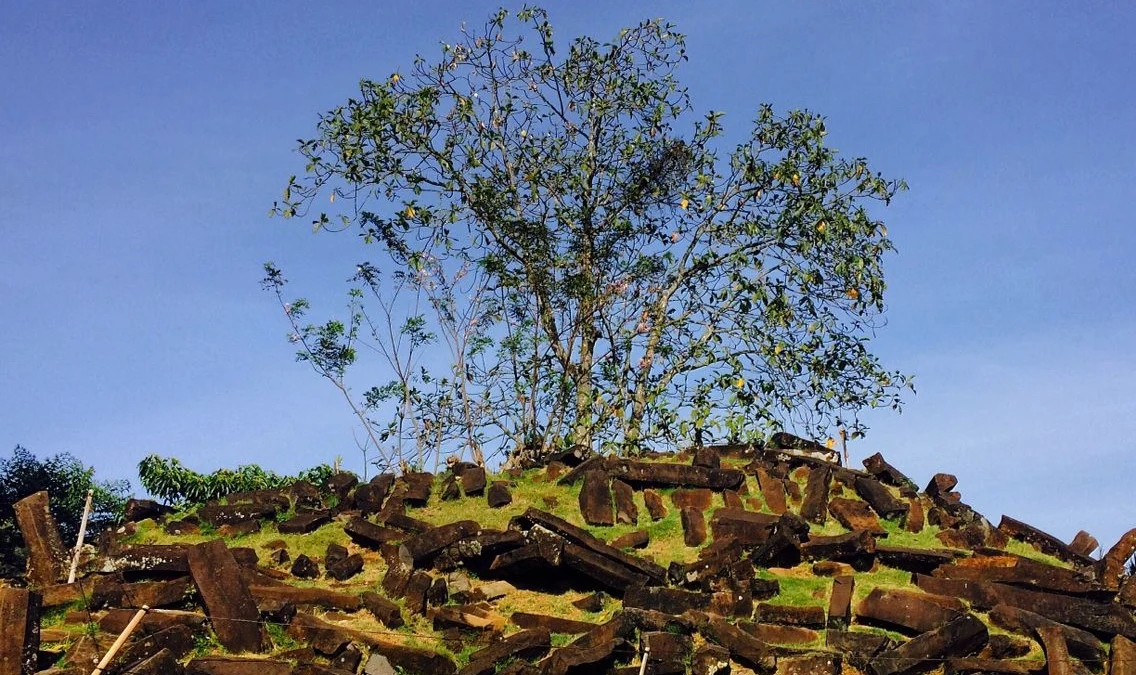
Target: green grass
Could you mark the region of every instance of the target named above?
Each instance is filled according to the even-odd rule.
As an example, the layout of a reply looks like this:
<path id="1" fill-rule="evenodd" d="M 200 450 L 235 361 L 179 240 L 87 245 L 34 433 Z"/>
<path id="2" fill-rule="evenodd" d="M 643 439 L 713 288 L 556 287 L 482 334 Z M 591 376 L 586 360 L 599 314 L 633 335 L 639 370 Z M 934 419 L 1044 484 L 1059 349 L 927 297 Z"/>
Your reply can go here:
<path id="1" fill-rule="evenodd" d="M 1051 565 L 1064 568 L 1071 569 L 1072 565 L 1053 556 L 1043 553 L 1035 548 L 1031 545 L 1015 539 L 1010 539 L 1004 549 L 1005 551 Z"/>

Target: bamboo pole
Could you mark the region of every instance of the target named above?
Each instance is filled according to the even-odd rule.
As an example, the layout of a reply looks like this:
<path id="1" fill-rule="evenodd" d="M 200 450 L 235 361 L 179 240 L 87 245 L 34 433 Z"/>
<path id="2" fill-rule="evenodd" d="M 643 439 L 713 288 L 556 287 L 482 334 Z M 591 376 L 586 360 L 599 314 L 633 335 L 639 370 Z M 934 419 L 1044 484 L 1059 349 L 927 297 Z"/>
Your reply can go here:
<path id="1" fill-rule="evenodd" d="M 89 489 L 86 496 L 86 500 L 73 556 L 68 577 L 67 584 L 74 583 L 76 576 L 76 572 L 81 553 L 82 546 L 84 541 L 90 510 L 92 505 L 93 489 Z"/>
<path id="2" fill-rule="evenodd" d="M 649 647 L 645 646 L 644 647 L 639 674 L 640 675 L 645 675 L 647 665 L 650 651 Z"/>
<path id="3" fill-rule="evenodd" d="M 91 673 L 91 675 L 99 675 L 105 670 L 150 608 L 145 605 L 139 609 L 110 648 L 106 654 Z"/>

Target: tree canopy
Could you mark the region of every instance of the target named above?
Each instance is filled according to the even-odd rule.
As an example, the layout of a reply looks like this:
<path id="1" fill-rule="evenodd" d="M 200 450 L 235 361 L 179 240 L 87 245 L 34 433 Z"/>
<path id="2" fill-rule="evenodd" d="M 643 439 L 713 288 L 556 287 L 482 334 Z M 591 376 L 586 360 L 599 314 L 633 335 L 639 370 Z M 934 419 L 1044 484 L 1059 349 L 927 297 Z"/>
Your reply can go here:
<path id="1" fill-rule="evenodd" d="M 868 348 L 884 309 L 883 258 L 894 246 L 870 207 L 888 203 L 905 185 L 871 170 L 863 157 L 846 158 L 825 144 L 826 120 L 805 110 L 782 112 L 758 104 L 749 131 L 728 143 L 720 111 L 697 115 L 676 74 L 686 57 L 683 36 L 661 19 L 622 29 L 608 43 L 581 36 L 565 44 L 555 39 L 544 10 L 528 8 L 493 15 L 477 30 L 466 28 L 433 59 L 418 57 L 406 71 L 361 81 L 359 94 L 320 116 L 315 137 L 298 142 L 306 171 L 290 178 L 274 212 L 285 217 L 309 217 L 314 230 L 356 229 L 377 251 L 353 276 L 347 319 L 304 325 L 305 301 L 286 302 L 281 270 L 267 264 L 266 285 L 275 291 L 292 323 L 299 356 L 340 388 L 368 433 L 362 444 L 379 449 L 381 459 L 468 449 L 479 459 L 484 448 L 537 452 L 579 444 L 631 452 L 650 444 L 681 444 L 704 434 L 749 441 L 781 427 L 824 437 L 838 424 L 855 436 L 865 431 L 857 412 L 873 407 L 898 407 L 909 377 L 884 368 Z M 362 348 L 378 352 L 397 375 L 387 384 L 355 394 L 345 375 Z M 394 421 L 383 426 L 375 417 L 393 403 Z"/>

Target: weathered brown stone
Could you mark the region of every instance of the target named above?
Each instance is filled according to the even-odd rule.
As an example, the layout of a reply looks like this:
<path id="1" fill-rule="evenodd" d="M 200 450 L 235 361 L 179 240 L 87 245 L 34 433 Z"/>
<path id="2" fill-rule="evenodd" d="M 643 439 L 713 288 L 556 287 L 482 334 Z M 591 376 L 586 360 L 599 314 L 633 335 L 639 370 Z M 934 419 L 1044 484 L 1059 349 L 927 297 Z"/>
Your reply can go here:
<path id="1" fill-rule="evenodd" d="M 431 492 L 434 478 L 433 474 L 426 472 L 406 472 L 401 476 L 400 481 L 405 488 L 401 496 L 402 502 L 415 506 L 426 506 Z"/>
<path id="2" fill-rule="evenodd" d="M 893 675 L 912 672 L 931 662 L 947 658 L 967 656 L 980 650 L 988 640 L 988 632 L 986 626 L 976 616 L 969 614 L 961 614 L 937 629 L 923 633 L 894 649 L 881 653 L 869 663 L 870 670 L 876 675 Z"/>
<path id="3" fill-rule="evenodd" d="M 758 623 L 742 621 L 736 624 L 741 629 L 765 643 L 781 645 L 790 645 L 814 642 L 819 638 L 819 634 L 813 630 L 797 626 Z"/>
<path id="4" fill-rule="evenodd" d="M 456 477 L 451 474 L 447 474 L 442 480 L 440 494 L 440 499 L 444 501 L 450 501 L 457 500 L 463 496 Z"/>
<path id="5" fill-rule="evenodd" d="M 1090 533 L 1080 529 L 1068 546 L 1071 550 L 1076 553 L 1083 556 L 1090 556 L 1099 546 L 1099 542 Z"/>
<path id="6" fill-rule="evenodd" d="M 672 492 L 671 497 L 672 502 L 676 508 L 680 509 L 689 507 L 702 510 L 708 509 L 712 502 L 713 492 L 708 489 L 702 488 L 687 489 L 685 488 L 677 488 Z"/>
<path id="7" fill-rule="evenodd" d="M 407 611 L 416 614 L 424 614 L 426 607 L 426 600 L 434 578 L 422 570 L 415 570 L 411 573 L 405 588 L 404 596 L 404 603 Z"/>
<path id="8" fill-rule="evenodd" d="M 702 511 L 691 507 L 681 508 L 680 517 L 684 535 L 684 543 L 690 547 L 700 546 L 706 540 L 706 522 Z"/>
<path id="9" fill-rule="evenodd" d="M 40 620 L 41 598 L 38 592 L 15 588 L 0 588 L 0 660 L 0 675 L 30 675 L 37 671 L 37 655 L 40 645 Z"/>
<path id="10" fill-rule="evenodd" d="M 774 526 L 780 522 L 780 517 L 769 514 L 728 508 L 718 508 L 711 517 L 710 526 L 715 540 L 727 537 L 734 537 L 742 546 L 755 546 L 764 543 L 768 538 Z"/>
<path id="11" fill-rule="evenodd" d="M 638 487 L 671 487 L 706 488 L 716 491 L 739 488 L 744 482 L 745 476 L 742 471 L 735 469 L 713 469 L 705 467 L 680 464 L 643 462 L 628 460 L 617 460 L 608 463 L 608 470 L 611 475 Z"/>
<path id="12" fill-rule="evenodd" d="M 1037 627 L 1036 632 L 1046 657 L 1048 675 L 1074 675 L 1074 670 L 1063 633 L 1059 627 L 1053 624 L 1044 624 Z"/>
<path id="13" fill-rule="evenodd" d="M 821 524 L 825 523 L 827 512 L 827 504 L 829 483 L 831 476 L 830 470 L 826 467 L 817 467 L 809 470 L 806 486 L 799 513 L 802 518 L 810 522 Z"/>
<path id="14" fill-rule="evenodd" d="M 248 587 L 250 593 L 258 605 L 272 601 L 288 601 L 303 607 L 317 607 L 325 609 L 352 612 L 359 610 L 362 604 L 360 598 L 354 594 L 334 591 L 329 589 L 317 587 L 300 587 L 288 585 L 258 586 L 253 585 Z"/>
<path id="15" fill-rule="evenodd" d="M 842 660 L 840 654 L 824 653 L 822 654 L 815 654 L 779 659 L 777 663 L 777 675 L 838 675 L 841 671 Z"/>
<path id="16" fill-rule="evenodd" d="M 273 517 L 280 510 L 278 504 L 273 502 L 265 503 L 212 504 L 199 507 L 196 514 L 201 520 L 217 527 L 222 525 L 239 523 L 247 521 Z"/>
<path id="17" fill-rule="evenodd" d="M 571 634 L 580 634 L 589 632 L 598 627 L 595 623 L 533 613 L 523 612 L 515 612 L 510 617 L 510 622 L 523 629 L 534 629 L 545 630 L 556 633 Z"/>
<path id="18" fill-rule="evenodd" d="M 231 656 L 205 656 L 191 659 L 186 666 L 185 675 L 289 675 L 292 671 L 292 666 L 288 661 Z"/>
<path id="19" fill-rule="evenodd" d="M 1029 660 L 974 657 L 946 659 L 944 671 L 945 675 L 960 675 L 973 673 L 983 675 L 1026 675 L 1030 673 L 1038 673 L 1046 669 L 1046 663 L 1042 660 Z"/>
<path id="20" fill-rule="evenodd" d="M 612 502 L 612 497 L 607 474 L 599 471 L 590 471 L 585 474 L 583 484 L 579 496 L 579 505 L 581 513 L 586 523 L 593 526 L 610 526 L 614 524 L 614 510 Z"/>
<path id="21" fill-rule="evenodd" d="M 701 446 L 695 448 L 692 463 L 693 465 L 713 469 L 718 469 L 721 465 L 720 454 L 716 448 L 712 447 Z"/>
<path id="22" fill-rule="evenodd" d="M 828 509 L 830 514 L 848 530 L 865 530 L 870 532 L 874 535 L 881 535 L 886 536 L 887 532 L 879 523 L 877 517 L 865 501 L 837 497 L 829 500 Z"/>
<path id="23" fill-rule="evenodd" d="M 890 567 L 923 574 L 929 574 L 937 567 L 955 562 L 957 556 L 952 550 L 915 548 L 885 545 L 877 542 L 875 546 L 875 557 L 881 563 Z"/>
<path id="24" fill-rule="evenodd" d="M 625 594 L 623 601 L 624 607 L 631 607 L 657 611 L 672 615 L 678 615 L 691 610 L 706 610 L 710 608 L 712 601 L 712 597 L 710 593 L 695 592 L 671 588 L 646 587 L 640 586 L 629 589 Z"/>
<path id="25" fill-rule="evenodd" d="M 511 658 L 532 659 L 540 656 L 547 652 L 551 644 L 551 636 L 549 631 L 544 629 L 536 629 L 517 632 L 471 654 L 467 665 L 458 671 L 459 675 L 489 675 L 495 672 L 498 663 Z"/>
<path id="26" fill-rule="evenodd" d="M 986 646 L 981 650 L 976 658 L 1003 659 L 1019 658 L 1029 654 L 1032 648 L 1032 641 L 1026 638 L 1002 633 L 992 633 Z"/>
<path id="27" fill-rule="evenodd" d="M 489 487 L 487 493 L 487 503 L 490 508 L 500 508 L 512 503 L 512 496 L 509 490 L 507 482 L 503 481 L 494 481 Z"/>
<path id="28" fill-rule="evenodd" d="M 486 472 L 484 467 L 475 465 L 466 469 L 459 474 L 459 478 L 463 493 L 467 496 L 478 496 L 484 493 L 487 485 L 487 479 Z"/>
<path id="29" fill-rule="evenodd" d="M 129 498 L 126 503 L 123 512 L 123 522 L 137 522 L 146 519 L 153 519 L 156 521 L 176 511 L 173 507 L 148 499 L 143 499 Z"/>
<path id="30" fill-rule="evenodd" d="M 46 586 L 55 583 L 61 579 L 66 565 L 66 550 L 60 536 L 57 525 L 49 510 L 49 497 L 47 491 L 39 491 L 17 501 L 13 506 L 17 524 L 22 536 L 27 554 L 27 579 L 32 586 Z"/>
<path id="31" fill-rule="evenodd" d="M 772 513 L 779 515 L 785 512 L 787 507 L 786 500 L 785 486 L 782 479 L 773 475 L 763 467 L 757 467 L 756 474 L 759 488 L 766 506 Z"/>
<path id="32" fill-rule="evenodd" d="M 110 578 L 97 578 L 94 587 L 90 594 L 90 607 L 95 608 L 110 606 L 123 608 L 166 607 L 181 604 L 192 594 L 192 582 L 189 577 L 180 577 L 163 581 L 128 583 L 120 583 Z"/>
<path id="33" fill-rule="evenodd" d="M 1096 562 L 1087 557 L 1076 553 L 1060 540 L 1053 536 L 1025 523 L 1003 515 L 997 528 L 1010 537 L 1030 544 L 1042 552 L 1056 557 L 1066 562 L 1087 567 Z M 1133 545 L 1136 546 L 1136 538 Z"/>
<path id="34" fill-rule="evenodd" d="M 147 634 L 157 632 L 176 625 L 181 625 L 185 626 L 195 633 L 200 631 L 205 625 L 207 617 L 202 614 L 194 612 L 171 610 L 164 610 L 160 612 L 151 612 L 146 614 L 139 625 L 139 631 Z M 137 610 L 133 609 L 110 609 L 102 616 L 97 621 L 100 631 L 115 634 L 121 633 L 135 615 Z M 84 611 L 82 619 L 89 619 Z"/>
<path id="35" fill-rule="evenodd" d="M 649 543 L 649 536 L 647 530 L 634 530 L 612 540 L 611 545 L 617 548 L 633 548 L 638 549 L 645 548 Z"/>
<path id="36" fill-rule="evenodd" d="M 293 562 L 290 571 L 293 576 L 300 578 L 317 578 L 320 574 L 319 564 L 304 554 L 299 554 Z"/>
<path id="37" fill-rule="evenodd" d="M 1109 675 L 1136 675 L 1136 643 L 1122 636 L 1115 636 L 1112 640 L 1110 650 Z"/>
<path id="38" fill-rule="evenodd" d="M 171 572 L 184 574 L 188 572 L 186 553 L 188 546 L 183 544 L 153 545 L 134 544 L 117 548 L 100 560 L 99 571 L 103 573 L 130 572 Z"/>
<path id="39" fill-rule="evenodd" d="M 940 578 L 974 580 L 1006 583 L 1041 590 L 1077 595 L 1100 594 L 1104 589 L 1099 585 L 1086 580 L 1084 575 L 1072 570 L 1016 555 L 997 551 L 988 551 L 984 554 L 960 559 L 948 565 L 943 565 L 934 571 L 933 575 Z"/>
<path id="40" fill-rule="evenodd" d="M 353 516 L 344 526 L 344 531 L 355 543 L 373 549 L 377 549 L 386 543 L 398 541 L 406 538 L 406 534 L 398 530 L 372 523 L 361 516 Z"/>
<path id="41" fill-rule="evenodd" d="M 340 581 L 344 581 L 358 574 L 363 570 L 364 564 L 363 558 L 360 554 L 356 553 L 337 560 L 327 562 L 325 565 L 326 576 Z"/>
<path id="42" fill-rule="evenodd" d="M 277 530 L 283 534 L 300 534 L 309 533 L 330 522 L 331 518 L 327 515 L 323 513 L 302 513 L 277 524 Z"/>
<path id="43" fill-rule="evenodd" d="M 614 499 L 616 523 L 638 525 L 638 510 L 634 500 L 634 492 L 630 485 L 618 479 L 612 481 L 611 488 Z"/>
<path id="44" fill-rule="evenodd" d="M 868 663 L 878 655 L 895 647 L 896 643 L 891 638 L 877 633 L 855 632 L 844 630 L 828 630 L 825 635 L 826 643 L 829 649 L 841 653 L 844 661 L 864 672 L 868 669 Z"/>
<path id="45" fill-rule="evenodd" d="M 635 585 L 647 582 L 649 578 L 633 570 L 608 557 L 597 553 L 587 548 L 573 544 L 565 544 L 561 558 L 561 564 L 583 574 L 599 585 L 619 593 Z"/>
<path id="46" fill-rule="evenodd" d="M 1136 609 L 1136 576 L 1130 575 L 1124 577 L 1121 583 L 1120 588 L 1116 596 L 1116 601 L 1132 609 Z"/>
<path id="47" fill-rule="evenodd" d="M 1053 622 L 1042 616 L 1029 611 L 1003 604 L 998 604 L 989 611 L 989 616 L 993 625 L 1031 637 L 1036 636 L 1038 628 L 1045 625 L 1055 625 L 1061 628 L 1068 650 L 1074 655 L 1087 662 L 1096 663 L 1102 662 L 1104 657 L 1104 646 L 1092 633 L 1070 626 Z"/>
<path id="48" fill-rule="evenodd" d="M 133 665 L 128 669 L 120 671 L 125 675 L 182 675 L 185 671 L 184 667 L 177 661 L 177 657 L 168 649 L 162 649 L 155 654 Z"/>
<path id="49" fill-rule="evenodd" d="M 689 635 L 660 631 L 645 631 L 640 634 L 641 651 L 645 656 L 646 664 L 645 673 L 650 673 L 654 675 L 684 675 L 686 671 L 686 664 L 689 659 L 692 648 L 692 640 Z"/>
<path id="50" fill-rule="evenodd" d="M 691 658 L 691 675 L 718 675 L 729 672 L 730 664 L 730 654 L 728 650 L 717 645 L 706 643 L 696 649 Z"/>
<path id="51" fill-rule="evenodd" d="M 903 520 L 903 526 L 905 530 L 909 532 L 918 533 L 922 531 L 925 525 L 925 515 L 922 500 L 916 495 L 907 497 L 908 510 Z"/>
<path id="52" fill-rule="evenodd" d="M 392 629 L 400 627 L 405 624 L 397 604 L 372 591 L 366 591 L 360 596 L 364 607 L 385 626 Z"/>
<path id="53" fill-rule="evenodd" d="M 774 652 L 770 645 L 723 619 L 701 615 L 696 618 L 700 632 L 708 639 L 726 648 L 732 658 L 759 672 L 768 672 L 774 670 L 776 663 Z"/>
<path id="54" fill-rule="evenodd" d="M 862 530 L 836 535 L 828 536 L 814 535 L 801 545 L 802 556 L 811 560 L 827 559 L 848 562 L 854 566 L 867 562 L 869 566 L 875 549 L 875 541 L 870 532 Z"/>
<path id="55" fill-rule="evenodd" d="M 354 504 L 364 517 L 369 514 L 381 512 L 385 501 L 392 491 L 397 477 L 391 473 L 382 473 L 375 476 L 367 483 L 356 487 L 353 496 Z"/>
<path id="56" fill-rule="evenodd" d="M 538 525 L 542 528 L 558 535 L 568 541 L 608 559 L 648 579 L 653 583 L 665 583 L 667 576 L 666 570 L 655 563 L 622 551 L 593 536 L 587 531 L 551 514 L 530 507 L 521 515 L 510 520 L 510 529 L 528 530 Z"/>
<path id="57" fill-rule="evenodd" d="M 766 623 L 817 628 L 825 628 L 825 609 L 819 605 L 807 606 L 782 605 L 763 603 L 758 603 L 753 614 L 753 621 L 759 623 Z"/>
<path id="58" fill-rule="evenodd" d="M 792 456 L 804 459 L 809 458 L 835 463 L 839 462 L 839 454 L 834 450 L 816 441 L 803 438 L 787 432 L 782 431 L 773 434 L 767 445 L 767 451 L 774 450 L 784 453 L 792 453 Z"/>
<path id="59" fill-rule="evenodd" d="M 812 565 L 811 570 L 814 575 L 825 577 L 832 577 L 853 575 L 855 571 L 849 564 L 832 561 L 818 561 Z"/>
<path id="60" fill-rule="evenodd" d="M 889 463 L 885 461 L 881 454 L 877 452 L 873 455 L 864 459 L 862 463 L 866 470 L 878 480 L 884 483 L 898 488 L 916 491 L 918 486 L 908 477 Z"/>
<path id="61" fill-rule="evenodd" d="M 917 634 L 936 629 L 955 617 L 964 609 L 962 603 L 956 599 L 945 596 L 936 596 L 899 589 L 875 588 L 856 607 L 856 621 L 899 630 L 908 634 Z"/>
<path id="62" fill-rule="evenodd" d="M 845 630 L 851 622 L 851 604 L 855 581 L 853 576 L 840 576 L 833 579 L 832 589 L 830 594 L 827 615 L 826 628 L 830 630 Z"/>
<path id="63" fill-rule="evenodd" d="M 624 640 L 614 640 L 609 642 L 596 644 L 588 647 L 578 647 L 573 644 L 553 650 L 551 654 L 539 664 L 540 671 L 545 675 L 566 675 L 571 671 L 600 673 L 608 671 L 608 664 L 616 648 L 624 644 Z"/>
<path id="64" fill-rule="evenodd" d="M 885 519 L 894 520 L 903 517 L 908 508 L 908 503 L 896 497 L 881 483 L 873 478 L 856 476 L 853 487 L 858 496 L 870 505 L 875 512 Z"/>
<path id="65" fill-rule="evenodd" d="M 142 637 L 132 643 L 118 654 L 111 666 L 112 671 L 128 671 L 139 664 L 163 651 L 169 652 L 175 660 L 182 658 L 188 654 L 194 648 L 194 637 L 192 631 L 183 625 L 176 625 Z"/>
<path id="66" fill-rule="evenodd" d="M 598 592 L 592 593 L 572 602 L 573 606 L 584 611 L 596 613 L 602 611 L 604 603 L 603 599 L 605 594 Z"/>
<path id="67" fill-rule="evenodd" d="M 405 565 L 413 567 L 427 563 L 444 549 L 462 539 L 476 535 L 480 529 L 480 525 L 474 520 L 462 520 L 437 527 L 418 535 L 405 539 L 399 549 L 399 557 Z"/>
<path id="68" fill-rule="evenodd" d="M 265 645 L 265 637 L 259 622 L 259 613 L 252 595 L 241 581 L 237 562 L 221 540 L 215 540 L 189 547 L 186 552 L 190 573 L 219 640 L 229 652 L 260 651 Z"/>
<path id="69" fill-rule="evenodd" d="M 1125 564 L 1136 552 L 1136 527 L 1121 536 L 1117 543 L 1109 549 L 1097 566 L 1098 578 L 1103 585 L 1110 589 L 1118 589 L 1121 576 L 1125 571 Z"/>
<path id="70" fill-rule="evenodd" d="M 666 516 L 667 510 L 662 497 L 659 493 L 651 489 L 645 489 L 642 493 L 649 516 L 654 521 L 660 520 Z"/>

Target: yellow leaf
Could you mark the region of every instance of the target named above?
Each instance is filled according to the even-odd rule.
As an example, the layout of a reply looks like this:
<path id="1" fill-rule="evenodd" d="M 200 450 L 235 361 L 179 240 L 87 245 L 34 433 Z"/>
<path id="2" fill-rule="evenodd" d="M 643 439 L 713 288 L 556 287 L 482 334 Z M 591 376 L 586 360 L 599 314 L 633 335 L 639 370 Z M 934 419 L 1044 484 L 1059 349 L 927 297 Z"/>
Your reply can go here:
<path id="1" fill-rule="evenodd" d="M 743 387 L 745 383 L 744 378 L 738 377 L 735 382 L 735 387 L 739 388 Z"/>
<path id="2" fill-rule="evenodd" d="M 775 345 L 774 350 L 774 354 L 778 356 L 781 352 L 783 348 L 781 344 L 780 343 Z"/>
<path id="3" fill-rule="evenodd" d="M 826 228 L 826 223 L 824 220 L 820 220 L 822 221 L 819 221 L 816 227 L 818 232 L 823 232 Z"/>
<path id="4" fill-rule="evenodd" d="M 880 235 L 886 237 L 887 235 L 887 230 L 886 226 L 882 223 L 880 223 L 879 227 Z"/>
<path id="5" fill-rule="evenodd" d="M 791 178 L 792 182 L 794 186 L 799 185 L 800 179 L 800 177 L 798 173 L 794 173 Z"/>
<path id="6" fill-rule="evenodd" d="M 849 298 L 854 300 L 858 298 L 859 294 L 858 290 L 855 288 L 849 288 L 846 292 Z"/>
<path id="7" fill-rule="evenodd" d="M 686 209 L 689 203 L 689 201 L 687 198 L 683 197 L 680 201 L 680 208 L 685 209 Z"/>
<path id="8" fill-rule="evenodd" d="M 335 200 L 335 194 L 336 193 L 332 192 L 329 197 L 329 201 L 333 203 Z"/>
<path id="9" fill-rule="evenodd" d="M 406 209 L 405 214 L 406 212 L 406 217 L 410 218 L 414 218 L 415 216 L 416 211 L 415 210 L 412 206 L 408 206 Z"/>
<path id="10" fill-rule="evenodd" d="M 834 447 L 835 443 L 835 439 L 831 437 L 828 437 L 825 442 L 825 444 L 826 448 L 831 449 Z"/>
<path id="11" fill-rule="evenodd" d="M 400 78 L 399 73 L 395 73 L 391 75 L 390 80 L 391 84 L 395 84 L 399 82 Z"/>

